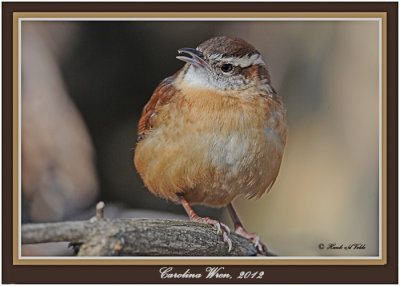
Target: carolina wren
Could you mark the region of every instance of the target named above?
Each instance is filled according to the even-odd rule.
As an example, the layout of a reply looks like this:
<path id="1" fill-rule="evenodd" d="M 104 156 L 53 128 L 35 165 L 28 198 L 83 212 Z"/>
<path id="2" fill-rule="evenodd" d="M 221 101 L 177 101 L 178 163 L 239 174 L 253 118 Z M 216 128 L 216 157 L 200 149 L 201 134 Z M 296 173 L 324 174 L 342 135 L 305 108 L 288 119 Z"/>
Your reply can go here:
<path id="1" fill-rule="evenodd" d="M 270 75 L 260 54 L 253 46 L 241 39 L 224 36 L 220 36 L 205 41 L 196 48 L 181 48 L 177 59 L 187 62 L 178 72 L 162 81 L 158 86 L 144 109 L 138 125 L 138 141 L 135 151 L 134 163 L 146 186 L 154 194 L 177 202 L 181 202 L 191 220 L 214 225 L 221 234 L 231 250 L 229 227 L 213 219 L 200 217 L 191 209 L 190 204 L 200 204 L 216 207 L 227 206 L 234 223 L 236 232 L 252 240 L 260 254 L 265 254 L 266 248 L 259 240 L 258 235 L 248 233 L 243 227 L 232 205 L 232 200 L 241 195 L 248 198 L 259 197 L 271 188 L 277 177 L 285 147 L 287 128 L 284 107 L 282 101 L 271 85 Z"/>

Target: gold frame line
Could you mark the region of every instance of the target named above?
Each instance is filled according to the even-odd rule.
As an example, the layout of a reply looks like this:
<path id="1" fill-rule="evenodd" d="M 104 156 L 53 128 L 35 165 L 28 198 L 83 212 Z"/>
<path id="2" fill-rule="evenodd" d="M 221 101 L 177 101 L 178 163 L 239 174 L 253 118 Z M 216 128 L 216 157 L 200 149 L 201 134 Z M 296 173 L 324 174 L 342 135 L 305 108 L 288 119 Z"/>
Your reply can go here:
<path id="1" fill-rule="evenodd" d="M 12 197 L 13 217 L 13 265 L 161 265 L 165 264 L 172 265 L 299 265 L 383 265 L 387 263 L 387 153 L 387 106 L 387 12 L 382 12 L 13 12 L 13 19 L 13 193 Z M 118 19 L 127 18 L 143 19 L 148 18 L 180 18 L 185 19 L 200 18 L 204 19 L 219 18 L 305 18 L 309 19 L 324 18 L 328 20 L 334 18 L 381 18 L 381 58 L 381 78 L 382 106 L 381 153 L 382 163 L 381 228 L 382 233 L 381 240 L 382 245 L 381 252 L 381 258 L 373 259 L 285 259 L 235 259 L 201 258 L 189 260 L 184 258 L 180 259 L 170 259 L 166 258 L 156 259 L 149 258 L 143 259 L 122 259 L 96 258 L 70 259 L 57 258 L 35 259 L 19 259 L 19 252 L 19 176 L 19 90 L 19 21 L 22 17 L 31 20 L 45 18 L 69 18 L 64 21 L 82 18 L 114 18 Z"/>

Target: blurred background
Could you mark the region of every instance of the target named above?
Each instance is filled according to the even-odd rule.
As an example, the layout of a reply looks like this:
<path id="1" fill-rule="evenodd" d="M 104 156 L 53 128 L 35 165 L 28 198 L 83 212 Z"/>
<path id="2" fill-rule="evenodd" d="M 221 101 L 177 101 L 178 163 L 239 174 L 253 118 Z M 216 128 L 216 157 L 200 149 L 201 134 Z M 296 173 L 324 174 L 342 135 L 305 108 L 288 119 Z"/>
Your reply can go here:
<path id="1" fill-rule="evenodd" d="M 161 80 L 177 71 L 184 64 L 174 58 L 179 48 L 196 46 L 208 38 L 219 35 L 241 37 L 254 45 L 261 53 L 271 72 L 272 84 L 286 104 L 289 131 L 287 145 L 279 176 L 271 191 L 258 200 L 237 199 L 234 203 L 248 231 L 258 233 L 271 250 L 281 256 L 378 256 L 379 140 L 379 84 L 378 23 L 363 21 L 321 21 L 200 22 L 148 22 L 96 22 L 34 22 L 24 21 L 22 25 L 22 223 L 88 219 L 95 214 L 95 205 L 100 199 L 106 203 L 105 216 L 109 218 L 126 217 L 188 219 L 181 206 L 153 196 L 146 190 L 133 164 L 133 152 L 136 142 L 136 128 L 142 109 Z M 62 244 L 28 245 L 23 247 L 23 255 L 71 255 L 73 250 Z M 226 210 L 194 206 L 199 215 L 217 218 L 232 226 Z M 365 249 L 339 250 L 326 250 L 329 243 L 348 245 L 354 243 L 365 244 Z"/>

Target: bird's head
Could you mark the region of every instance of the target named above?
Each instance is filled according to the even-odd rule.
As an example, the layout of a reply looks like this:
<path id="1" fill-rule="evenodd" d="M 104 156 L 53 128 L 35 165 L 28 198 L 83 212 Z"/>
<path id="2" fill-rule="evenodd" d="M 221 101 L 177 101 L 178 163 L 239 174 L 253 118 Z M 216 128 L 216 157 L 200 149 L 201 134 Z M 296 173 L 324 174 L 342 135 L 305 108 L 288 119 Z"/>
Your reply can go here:
<path id="1" fill-rule="evenodd" d="M 244 90 L 253 87 L 258 87 L 272 90 L 270 86 L 270 77 L 265 64 L 259 52 L 253 46 L 242 39 L 224 36 L 218 36 L 210 39 L 199 45 L 196 49 L 190 48 L 183 48 L 178 50 L 180 55 L 176 58 L 188 63 L 184 70 L 185 74 L 183 80 L 186 84 L 200 86 L 204 88 L 208 88 L 225 91 L 234 90 Z"/>

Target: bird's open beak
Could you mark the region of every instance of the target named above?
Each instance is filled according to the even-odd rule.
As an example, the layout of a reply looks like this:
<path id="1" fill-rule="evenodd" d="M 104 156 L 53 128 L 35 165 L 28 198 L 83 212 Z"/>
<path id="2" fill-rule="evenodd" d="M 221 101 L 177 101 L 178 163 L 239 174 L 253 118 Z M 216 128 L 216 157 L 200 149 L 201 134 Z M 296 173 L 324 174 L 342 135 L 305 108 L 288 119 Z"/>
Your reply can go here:
<path id="1" fill-rule="evenodd" d="M 178 50 L 178 53 L 181 54 L 185 53 L 191 56 L 192 57 L 182 56 L 177 56 L 176 58 L 185 62 L 195 65 L 195 66 L 209 69 L 209 66 L 207 62 L 203 59 L 203 55 L 202 52 L 192 48 L 182 48 Z"/>

